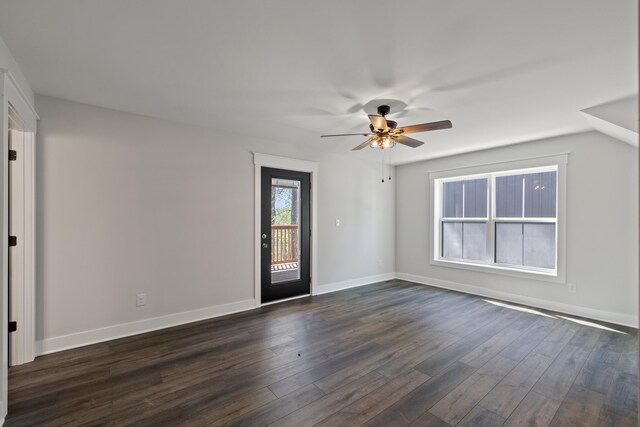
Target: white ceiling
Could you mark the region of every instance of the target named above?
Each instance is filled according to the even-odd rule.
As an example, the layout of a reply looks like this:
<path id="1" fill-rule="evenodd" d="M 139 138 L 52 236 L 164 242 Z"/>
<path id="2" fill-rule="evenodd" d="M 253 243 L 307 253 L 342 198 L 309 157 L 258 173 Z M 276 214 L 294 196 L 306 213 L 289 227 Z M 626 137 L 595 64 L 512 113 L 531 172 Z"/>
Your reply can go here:
<path id="1" fill-rule="evenodd" d="M 320 134 L 367 130 L 366 113 L 374 113 L 379 99 L 391 99 L 393 120 L 400 111 L 399 126 L 445 119 L 453 121 L 453 129 L 414 135 L 428 143 L 417 149 L 398 147 L 391 151 L 396 164 L 590 129 L 588 121 L 580 114 L 580 110 L 638 93 L 637 1 L 633 0 L 563 0 L 407 1 L 193 0 L 1 0 L 0 5 L 0 32 L 36 93 L 151 116 L 280 141 L 322 146 L 352 155 L 373 156 L 373 150 L 350 152 L 363 138 L 319 139 Z"/>

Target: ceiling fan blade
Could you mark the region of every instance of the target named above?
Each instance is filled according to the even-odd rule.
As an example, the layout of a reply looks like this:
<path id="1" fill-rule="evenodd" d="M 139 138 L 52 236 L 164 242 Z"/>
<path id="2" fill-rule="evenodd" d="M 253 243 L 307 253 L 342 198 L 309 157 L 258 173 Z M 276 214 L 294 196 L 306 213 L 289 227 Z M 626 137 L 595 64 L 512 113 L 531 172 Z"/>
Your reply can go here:
<path id="1" fill-rule="evenodd" d="M 360 144 L 351 150 L 354 151 L 360 150 L 362 149 L 368 146 L 369 146 L 371 139 L 368 140 Z"/>
<path id="2" fill-rule="evenodd" d="M 386 118 L 380 115 L 368 115 L 369 119 L 374 129 L 383 131 L 387 131 L 388 129 Z"/>
<path id="3" fill-rule="evenodd" d="M 440 121 L 427 123 L 415 125 L 401 127 L 396 129 L 396 132 L 403 134 L 417 133 L 422 132 L 435 130 L 446 129 L 452 128 L 452 122 L 447 120 Z"/>
<path id="4" fill-rule="evenodd" d="M 416 148 L 424 144 L 424 142 L 411 138 L 401 135 L 400 135 L 396 138 L 396 142 L 413 148 Z"/>
<path id="5" fill-rule="evenodd" d="M 321 137 L 332 137 L 351 136 L 370 136 L 375 135 L 372 133 L 352 133 L 348 134 L 337 134 L 325 135 L 321 135 Z"/>

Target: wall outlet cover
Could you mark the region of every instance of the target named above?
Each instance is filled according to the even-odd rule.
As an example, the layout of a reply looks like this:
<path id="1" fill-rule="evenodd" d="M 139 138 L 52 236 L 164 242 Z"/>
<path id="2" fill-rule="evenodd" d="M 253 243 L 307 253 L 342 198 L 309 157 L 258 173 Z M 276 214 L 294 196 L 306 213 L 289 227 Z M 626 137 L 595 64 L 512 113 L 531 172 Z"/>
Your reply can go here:
<path id="1" fill-rule="evenodd" d="M 146 305 L 146 300 L 147 296 L 146 293 L 136 294 L 136 306 L 138 306 L 138 307 Z"/>

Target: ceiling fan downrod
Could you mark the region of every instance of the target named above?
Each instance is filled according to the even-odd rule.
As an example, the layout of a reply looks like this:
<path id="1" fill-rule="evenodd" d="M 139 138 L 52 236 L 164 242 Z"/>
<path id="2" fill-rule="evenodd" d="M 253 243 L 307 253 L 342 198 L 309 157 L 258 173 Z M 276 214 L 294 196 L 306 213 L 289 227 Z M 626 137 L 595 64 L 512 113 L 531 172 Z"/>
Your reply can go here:
<path id="1" fill-rule="evenodd" d="M 384 117 L 385 116 L 390 112 L 390 106 L 386 105 L 381 105 L 377 107 L 377 110 L 378 114 Z"/>

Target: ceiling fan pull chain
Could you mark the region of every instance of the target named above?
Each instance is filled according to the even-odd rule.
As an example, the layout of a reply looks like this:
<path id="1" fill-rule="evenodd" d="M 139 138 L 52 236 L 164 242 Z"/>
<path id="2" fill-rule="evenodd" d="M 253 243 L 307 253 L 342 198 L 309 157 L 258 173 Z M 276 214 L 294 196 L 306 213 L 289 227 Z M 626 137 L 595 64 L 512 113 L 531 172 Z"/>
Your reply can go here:
<path id="1" fill-rule="evenodd" d="M 389 181 L 391 181 L 391 150 L 387 150 L 387 172 L 389 172 Z"/>
<path id="2" fill-rule="evenodd" d="M 382 178 L 381 182 L 383 183 L 385 182 L 384 177 L 384 157 L 383 155 L 382 162 Z"/>

